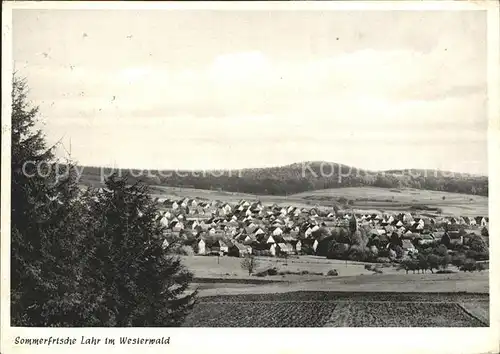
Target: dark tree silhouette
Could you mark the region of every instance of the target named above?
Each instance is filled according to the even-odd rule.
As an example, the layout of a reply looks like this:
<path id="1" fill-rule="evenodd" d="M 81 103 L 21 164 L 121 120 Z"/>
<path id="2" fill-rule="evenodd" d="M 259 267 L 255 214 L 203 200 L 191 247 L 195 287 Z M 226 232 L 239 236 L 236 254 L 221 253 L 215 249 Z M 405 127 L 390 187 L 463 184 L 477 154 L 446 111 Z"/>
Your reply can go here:
<path id="1" fill-rule="evenodd" d="M 28 102 L 28 88 L 25 81 L 14 77 L 12 95 L 12 131 L 11 270 L 11 325 L 19 326 L 180 326 L 187 311 L 193 306 L 196 292 L 187 292 L 192 275 L 180 263 L 179 259 L 167 255 L 162 246 L 164 228 L 157 217 L 157 204 L 150 198 L 147 186 L 135 184 L 129 187 L 125 179 L 109 178 L 104 189 L 81 192 L 77 184 L 75 170 L 71 162 L 60 163 L 54 158 L 53 149 L 46 146 L 42 132 L 35 129 L 39 110 Z"/>

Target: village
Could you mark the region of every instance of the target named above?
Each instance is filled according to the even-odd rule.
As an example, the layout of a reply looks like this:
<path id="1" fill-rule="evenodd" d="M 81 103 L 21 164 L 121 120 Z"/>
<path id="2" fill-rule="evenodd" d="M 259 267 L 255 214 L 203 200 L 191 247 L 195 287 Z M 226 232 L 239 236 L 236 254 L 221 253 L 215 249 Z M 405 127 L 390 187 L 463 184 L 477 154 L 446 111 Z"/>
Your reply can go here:
<path id="1" fill-rule="evenodd" d="M 164 246 L 181 246 L 184 251 L 180 254 L 205 256 L 209 255 L 243 257 L 247 255 L 279 257 L 286 257 L 292 255 L 314 255 L 327 256 L 323 242 L 331 239 L 332 232 L 345 240 L 346 247 L 353 243 L 349 239 L 349 232 L 354 228 L 361 231 L 364 242 L 359 242 L 373 254 L 381 256 L 390 255 L 390 249 L 401 249 L 402 253 L 393 258 L 401 258 L 418 252 L 417 245 L 439 245 L 444 235 L 449 239 L 445 244 L 457 247 L 464 245 L 471 236 L 487 238 L 488 232 L 489 218 L 485 216 L 468 217 L 464 216 L 425 216 L 412 213 L 384 213 L 366 214 L 347 209 L 319 207 L 301 208 L 294 206 L 264 205 L 260 202 L 241 200 L 236 203 L 185 198 L 180 200 L 165 199 L 159 202 L 163 210 L 160 216 L 161 223 L 166 227 Z M 353 260 L 366 261 L 363 258 Z M 344 258 L 334 256 L 329 258 Z"/>

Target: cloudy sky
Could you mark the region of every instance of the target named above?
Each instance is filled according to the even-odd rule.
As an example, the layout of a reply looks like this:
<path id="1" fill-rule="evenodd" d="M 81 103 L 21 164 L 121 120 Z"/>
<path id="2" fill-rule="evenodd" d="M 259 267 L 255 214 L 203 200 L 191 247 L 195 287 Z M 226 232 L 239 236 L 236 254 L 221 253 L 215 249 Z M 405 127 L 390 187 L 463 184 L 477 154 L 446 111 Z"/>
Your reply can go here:
<path id="1" fill-rule="evenodd" d="M 72 156 L 82 164 L 145 168 L 236 168 L 279 165 L 309 160 L 338 162 L 371 169 L 422 168 L 452 170 L 460 172 L 487 173 L 486 130 L 486 18 L 484 12 L 435 12 L 327 11 L 305 12 L 192 11 L 14 10 L 13 15 L 13 54 L 16 70 L 29 80 L 31 99 L 40 106 L 48 139 L 53 142 L 62 138 L 67 147 L 71 138 Z"/>

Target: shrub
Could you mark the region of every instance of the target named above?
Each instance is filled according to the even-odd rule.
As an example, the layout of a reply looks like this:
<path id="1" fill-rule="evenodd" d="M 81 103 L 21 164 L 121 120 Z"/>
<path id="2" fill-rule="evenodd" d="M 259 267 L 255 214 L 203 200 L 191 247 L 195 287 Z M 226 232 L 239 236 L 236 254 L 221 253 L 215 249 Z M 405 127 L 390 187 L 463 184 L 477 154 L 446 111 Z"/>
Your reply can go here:
<path id="1" fill-rule="evenodd" d="M 339 243 L 335 243 L 332 248 L 328 250 L 327 257 L 329 259 L 345 259 L 347 255 L 349 248 L 348 244 Z"/>
<path id="2" fill-rule="evenodd" d="M 268 270 L 268 275 L 273 276 L 273 275 L 277 275 L 278 273 L 277 269 L 276 268 L 272 268 Z"/>
<path id="3" fill-rule="evenodd" d="M 336 269 L 332 270 L 330 270 L 327 272 L 327 276 L 338 276 L 338 273 Z"/>
<path id="4" fill-rule="evenodd" d="M 448 254 L 448 250 L 446 246 L 443 244 L 441 244 L 433 250 L 433 254 L 434 253 L 440 256 L 444 256 Z"/>
<path id="5" fill-rule="evenodd" d="M 386 248 L 381 248 L 378 252 L 378 257 L 386 257 L 390 258 L 391 256 L 391 251 L 393 252 L 394 258 L 396 258 L 396 254 L 393 250 L 390 250 Z"/>
<path id="6" fill-rule="evenodd" d="M 441 260 L 439 256 L 435 254 L 429 254 L 427 258 L 427 265 L 429 270 L 433 271 L 433 269 L 439 269 L 441 262 Z"/>
<path id="7" fill-rule="evenodd" d="M 451 260 L 451 264 L 459 268 L 463 265 L 466 259 L 466 258 L 465 254 L 461 253 L 458 253 L 454 255 Z"/>
<path id="8" fill-rule="evenodd" d="M 341 204 L 347 204 L 348 200 L 348 199 L 344 197 L 340 197 L 339 199 L 338 197 L 338 202 Z"/>
<path id="9" fill-rule="evenodd" d="M 442 268 L 446 268 L 450 264 L 452 260 L 450 255 L 448 254 L 438 258 L 440 259 L 439 264 Z"/>
<path id="10" fill-rule="evenodd" d="M 438 274 L 451 274 L 456 273 L 455 271 L 447 269 L 443 269 L 439 270 L 435 273 Z"/>
<path id="11" fill-rule="evenodd" d="M 396 252 L 396 257 L 398 258 L 402 258 L 404 254 L 404 251 L 402 247 L 398 245 L 397 244 L 394 248 L 395 254 Z"/>
<path id="12" fill-rule="evenodd" d="M 478 263 L 480 262 L 476 263 L 476 270 L 480 272 L 486 269 L 485 265 L 482 263 Z"/>
<path id="13" fill-rule="evenodd" d="M 408 271 L 412 271 L 414 272 L 418 270 L 419 269 L 419 265 L 418 261 L 410 258 L 407 258 L 402 260 L 398 268 L 399 270 L 402 269 L 404 269 L 408 274 Z"/>
<path id="14" fill-rule="evenodd" d="M 392 261 L 388 258 L 384 257 L 378 257 L 376 260 L 377 263 L 389 263 Z"/>
<path id="15" fill-rule="evenodd" d="M 473 259 L 466 259 L 464 263 L 460 268 L 460 270 L 466 272 L 468 271 L 473 272 L 475 269 L 476 271 L 476 261 Z"/>
<path id="16" fill-rule="evenodd" d="M 482 236 L 476 235 L 472 235 L 467 243 L 467 244 L 470 248 L 471 251 L 474 251 L 480 253 L 488 253 L 488 247 L 485 241 Z"/>
<path id="17" fill-rule="evenodd" d="M 352 245 L 348 252 L 348 259 L 355 261 L 363 261 L 366 259 L 366 255 L 365 250 L 361 247 L 356 245 Z"/>
<path id="18" fill-rule="evenodd" d="M 300 272 L 301 275 L 305 275 L 309 274 L 309 271 L 305 270 L 304 270 Z"/>
<path id="19" fill-rule="evenodd" d="M 254 274 L 256 275 L 254 276 L 263 277 L 270 275 L 276 275 L 278 274 L 278 270 L 277 272 L 276 268 L 270 268 L 272 269 L 267 269 L 259 272 Z"/>
<path id="20" fill-rule="evenodd" d="M 427 256 L 424 254 L 418 254 L 417 256 L 418 268 L 421 270 L 425 270 L 430 268 L 429 262 L 428 260 L 428 256 Z"/>

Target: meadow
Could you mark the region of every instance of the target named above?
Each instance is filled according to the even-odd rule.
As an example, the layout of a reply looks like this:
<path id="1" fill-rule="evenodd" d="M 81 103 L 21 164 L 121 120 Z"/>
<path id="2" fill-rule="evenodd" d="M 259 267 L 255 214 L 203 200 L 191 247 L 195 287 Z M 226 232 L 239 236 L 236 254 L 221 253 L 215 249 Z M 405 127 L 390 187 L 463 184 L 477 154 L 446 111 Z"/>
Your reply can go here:
<path id="1" fill-rule="evenodd" d="M 425 207 L 434 208 L 440 208 L 443 215 L 467 216 L 488 215 L 488 198 L 483 196 L 417 189 L 407 188 L 396 189 L 369 187 L 349 187 L 343 188 L 319 190 L 301 193 L 290 196 L 290 198 L 300 198 L 307 201 L 320 203 L 331 202 L 342 197 L 352 201 L 352 208 L 361 210 L 378 212 L 403 211 L 411 210 L 412 207 L 423 207 L 420 212 L 425 212 Z M 420 209 L 414 208 L 414 212 Z"/>
<path id="2" fill-rule="evenodd" d="M 364 263 L 358 262 L 338 260 L 332 260 L 317 256 L 304 256 L 306 255 L 287 259 L 272 257 L 256 257 L 257 263 L 257 267 L 253 273 L 273 267 L 279 271 L 295 273 L 297 272 L 320 273 L 326 274 L 329 270 L 337 269 L 339 276 L 353 276 L 365 274 L 370 274 L 374 273 L 364 268 Z M 242 258 L 235 257 L 197 256 L 180 256 L 184 265 L 193 272 L 195 277 L 202 278 L 229 278 L 254 279 L 254 276 L 249 276 L 247 271 L 241 268 L 241 262 Z M 386 268 L 387 272 L 396 271 L 394 268 Z M 288 280 L 293 275 L 287 275 L 282 280 Z M 281 276 L 274 276 L 280 280 Z M 309 274 L 303 274 L 304 278 Z"/>

